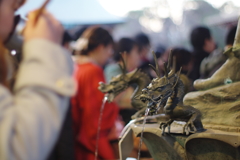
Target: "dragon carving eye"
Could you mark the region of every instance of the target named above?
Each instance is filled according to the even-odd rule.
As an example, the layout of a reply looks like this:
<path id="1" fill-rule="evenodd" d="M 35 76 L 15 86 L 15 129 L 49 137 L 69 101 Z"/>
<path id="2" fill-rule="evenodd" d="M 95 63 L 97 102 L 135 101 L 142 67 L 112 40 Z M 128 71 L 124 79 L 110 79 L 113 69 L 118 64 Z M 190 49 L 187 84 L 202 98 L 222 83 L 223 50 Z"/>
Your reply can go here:
<path id="1" fill-rule="evenodd" d="M 111 85 L 115 85 L 117 83 L 115 82 L 110 82 Z"/>
<path id="2" fill-rule="evenodd" d="M 162 92 L 163 91 L 163 87 L 159 87 L 155 89 L 153 90 L 155 91 Z"/>
<path id="3" fill-rule="evenodd" d="M 147 94 L 148 90 L 147 88 L 144 88 L 142 91 L 143 94 Z"/>

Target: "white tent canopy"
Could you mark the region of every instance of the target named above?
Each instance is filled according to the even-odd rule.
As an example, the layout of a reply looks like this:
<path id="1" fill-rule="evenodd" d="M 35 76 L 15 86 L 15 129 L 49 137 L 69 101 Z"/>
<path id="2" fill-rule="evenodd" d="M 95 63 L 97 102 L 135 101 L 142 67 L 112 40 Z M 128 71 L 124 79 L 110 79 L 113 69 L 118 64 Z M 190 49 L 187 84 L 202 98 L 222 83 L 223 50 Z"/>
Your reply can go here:
<path id="1" fill-rule="evenodd" d="M 123 18 L 118 17 L 107 12 L 101 5 L 97 0 L 52 0 L 48 6 L 47 8 L 58 20 L 64 24 L 70 25 L 75 24 L 75 25 L 86 24 L 107 24 L 120 23 L 124 21 Z M 23 16 L 27 15 L 28 12 L 33 10 L 37 8 L 43 4 L 44 0 L 28 0 L 27 3 L 17 12 L 19 13 Z"/>

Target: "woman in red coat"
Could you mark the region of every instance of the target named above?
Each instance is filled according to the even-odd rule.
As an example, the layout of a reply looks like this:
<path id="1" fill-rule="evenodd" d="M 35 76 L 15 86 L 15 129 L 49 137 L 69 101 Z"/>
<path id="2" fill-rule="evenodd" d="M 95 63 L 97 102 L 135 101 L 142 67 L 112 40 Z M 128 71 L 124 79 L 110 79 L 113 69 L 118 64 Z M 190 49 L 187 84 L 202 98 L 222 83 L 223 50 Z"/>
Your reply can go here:
<path id="1" fill-rule="evenodd" d="M 74 124 L 74 129 L 76 138 L 75 143 L 75 149 L 77 160 L 94 160 L 97 140 L 97 134 L 98 126 L 99 122 L 100 110 L 104 96 L 104 94 L 98 90 L 99 82 L 104 82 L 104 76 L 102 67 L 103 67 L 113 52 L 113 40 L 110 34 L 104 29 L 100 27 L 91 27 L 86 30 L 77 42 L 76 54 L 78 54 L 75 76 L 78 84 L 78 91 L 75 97 L 72 98 L 72 112 Z M 118 116 L 118 107 L 113 103 L 106 103 L 103 113 L 102 117 L 101 128 L 99 136 L 98 145 L 98 159 L 105 160 L 116 159 L 114 152 L 110 144 L 109 139 L 109 134 Z"/>

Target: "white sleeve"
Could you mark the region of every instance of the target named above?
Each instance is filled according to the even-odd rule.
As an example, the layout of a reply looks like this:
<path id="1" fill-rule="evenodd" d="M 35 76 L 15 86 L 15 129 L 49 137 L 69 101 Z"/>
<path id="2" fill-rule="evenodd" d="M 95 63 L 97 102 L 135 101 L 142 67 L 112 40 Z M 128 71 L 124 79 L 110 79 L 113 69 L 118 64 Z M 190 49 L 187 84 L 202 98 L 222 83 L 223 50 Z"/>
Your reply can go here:
<path id="1" fill-rule="evenodd" d="M 69 102 L 69 97 L 75 93 L 75 84 L 72 78 L 73 64 L 69 53 L 59 46 L 51 42 L 40 39 L 35 39 L 24 44 L 23 51 L 24 55 L 23 60 L 20 66 L 15 86 L 13 95 L 10 94 L 7 89 L 0 85 L 0 160 L 42 160 L 46 159 L 54 144 L 58 136 Z"/>

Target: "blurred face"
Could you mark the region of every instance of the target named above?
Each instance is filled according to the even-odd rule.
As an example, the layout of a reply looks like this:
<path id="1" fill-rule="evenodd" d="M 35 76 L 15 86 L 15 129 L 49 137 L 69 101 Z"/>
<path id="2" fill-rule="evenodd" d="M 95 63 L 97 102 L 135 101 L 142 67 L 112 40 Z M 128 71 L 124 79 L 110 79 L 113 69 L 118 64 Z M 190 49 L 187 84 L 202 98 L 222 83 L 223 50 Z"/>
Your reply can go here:
<path id="1" fill-rule="evenodd" d="M 145 60 L 146 59 L 147 60 L 148 59 L 148 55 L 150 50 L 150 46 L 148 45 L 149 46 L 144 46 L 141 51 L 140 53 L 141 57 L 141 59 Z"/>
<path id="2" fill-rule="evenodd" d="M 108 59 L 112 56 L 113 52 L 113 48 L 112 44 L 110 44 L 106 46 L 102 45 L 100 45 L 100 47 L 98 55 L 98 63 L 102 66 L 103 66 L 107 63 Z"/>
<path id="3" fill-rule="evenodd" d="M 214 40 L 212 39 L 214 38 L 209 38 L 211 39 L 207 39 L 206 38 L 205 43 L 204 49 L 205 51 L 210 53 L 214 51 L 216 45 Z"/>
<path id="4" fill-rule="evenodd" d="M 158 64 L 160 68 L 160 70 L 163 70 L 164 68 L 164 62 L 167 62 L 168 60 L 169 52 L 171 51 L 166 51 L 163 55 L 162 54 L 160 58 L 158 58 Z"/>
<path id="5" fill-rule="evenodd" d="M 127 69 L 130 71 L 138 67 L 139 67 L 141 60 L 140 53 L 138 51 L 137 45 L 136 47 L 135 45 L 129 54 L 127 54 L 127 59 L 125 60 L 127 63 Z"/>
<path id="6" fill-rule="evenodd" d="M 3 43 L 8 37 L 13 27 L 14 17 L 14 13 L 19 7 L 22 1 L 20 0 L 1 0 L 0 3 L 0 36 L 0 42 Z"/>

